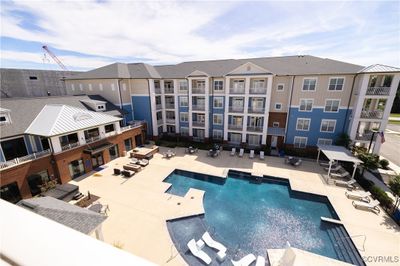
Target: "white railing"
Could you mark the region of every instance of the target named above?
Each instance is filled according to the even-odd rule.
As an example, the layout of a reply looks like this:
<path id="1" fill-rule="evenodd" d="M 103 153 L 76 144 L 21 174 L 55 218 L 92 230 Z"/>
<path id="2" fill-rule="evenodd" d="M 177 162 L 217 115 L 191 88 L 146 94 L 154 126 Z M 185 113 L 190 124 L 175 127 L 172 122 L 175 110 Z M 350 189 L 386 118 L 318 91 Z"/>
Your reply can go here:
<path id="1" fill-rule="evenodd" d="M 372 110 L 370 111 L 362 111 L 361 114 L 361 118 L 380 119 L 384 118 L 383 117 L 383 111 L 379 110 Z"/>
<path id="2" fill-rule="evenodd" d="M 257 132 L 261 132 L 263 131 L 263 127 L 261 126 L 247 126 L 247 130 L 250 131 Z"/>
<path id="3" fill-rule="evenodd" d="M 197 121 L 193 121 L 192 124 L 192 126 L 204 127 L 205 126 L 205 122 Z"/>
<path id="4" fill-rule="evenodd" d="M 229 90 L 231 94 L 243 94 L 245 93 L 245 89 L 244 87 L 242 88 L 230 88 L 230 90 Z"/>
<path id="5" fill-rule="evenodd" d="M 175 124 L 175 119 L 167 118 L 166 121 L 166 123 L 171 124 Z"/>
<path id="6" fill-rule="evenodd" d="M 15 159 L 4 162 L 0 162 L 0 169 L 6 168 L 21 164 L 21 163 L 34 160 L 40 158 L 44 157 L 51 154 L 51 150 L 50 149 L 39 152 L 36 152 L 32 154 L 27 155 L 22 157 L 15 158 Z"/>
<path id="7" fill-rule="evenodd" d="M 156 94 L 161 94 L 161 88 L 156 88 L 154 89 Z"/>
<path id="8" fill-rule="evenodd" d="M 201 110 L 199 111 L 205 110 L 205 105 L 192 105 L 192 110 Z"/>
<path id="9" fill-rule="evenodd" d="M 70 149 L 80 146 L 80 143 L 78 142 L 74 143 L 72 143 L 65 145 L 64 145 L 61 147 L 62 151 L 70 150 Z"/>
<path id="10" fill-rule="evenodd" d="M 228 129 L 237 130 L 241 130 L 243 129 L 243 125 L 239 124 L 241 125 L 237 124 L 228 124 Z"/>
<path id="11" fill-rule="evenodd" d="M 175 105 L 170 103 L 166 104 L 165 103 L 165 108 L 168 109 L 174 109 L 175 107 Z"/>
<path id="12" fill-rule="evenodd" d="M 158 110 L 162 109 L 162 104 L 156 104 L 156 110 Z"/>
<path id="13" fill-rule="evenodd" d="M 192 89 L 192 93 L 197 94 L 204 94 L 205 92 L 205 88 L 201 87 L 193 87 Z"/>
<path id="14" fill-rule="evenodd" d="M 372 137 L 373 132 L 366 132 L 364 133 L 357 133 L 356 136 L 356 140 L 370 141 Z M 375 141 L 377 136 L 377 133 L 375 133 L 373 139 L 373 141 Z"/>
<path id="15" fill-rule="evenodd" d="M 229 112 L 238 112 L 242 113 L 244 111 L 244 107 L 242 106 L 229 106 Z"/>
<path id="16" fill-rule="evenodd" d="M 163 124 L 163 120 L 162 119 L 158 119 L 157 121 L 157 125 L 159 125 Z"/>
<path id="17" fill-rule="evenodd" d="M 254 107 L 249 107 L 248 110 L 249 113 L 264 113 L 265 109 L 266 108 Z"/>
<path id="18" fill-rule="evenodd" d="M 101 137 L 100 136 L 96 136 L 94 137 L 90 137 L 92 138 L 85 139 L 86 143 L 92 143 L 101 139 Z"/>
<path id="19" fill-rule="evenodd" d="M 266 88 L 259 88 L 253 87 L 255 88 L 250 88 L 250 94 L 266 94 L 267 90 Z"/>
<path id="20" fill-rule="evenodd" d="M 132 129 L 139 127 L 144 124 L 144 121 L 133 121 L 133 123 L 127 126 L 123 127 L 121 127 L 121 131 L 124 131 Z"/>
<path id="21" fill-rule="evenodd" d="M 367 90 L 366 95 L 389 95 L 390 93 L 390 87 L 368 87 Z"/>
<path id="22" fill-rule="evenodd" d="M 169 94 L 173 94 L 174 92 L 174 88 L 164 88 L 164 93 Z"/>

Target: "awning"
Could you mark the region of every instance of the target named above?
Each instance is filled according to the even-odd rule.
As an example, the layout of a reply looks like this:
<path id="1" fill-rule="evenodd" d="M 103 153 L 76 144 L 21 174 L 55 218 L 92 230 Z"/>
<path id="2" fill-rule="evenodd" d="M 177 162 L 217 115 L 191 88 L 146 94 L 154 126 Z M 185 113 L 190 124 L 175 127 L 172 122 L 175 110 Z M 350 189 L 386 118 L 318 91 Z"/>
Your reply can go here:
<path id="1" fill-rule="evenodd" d="M 349 150 L 342 146 L 328 145 L 317 145 L 319 150 L 323 152 L 328 158 L 331 161 L 344 161 L 351 162 L 359 164 L 363 162 L 362 161 L 354 156 Z"/>
<path id="2" fill-rule="evenodd" d="M 90 145 L 87 149 L 84 150 L 84 153 L 94 154 L 100 152 L 113 146 L 115 145 L 113 143 L 105 142 L 106 143 L 99 144 L 95 146 L 94 145 Z"/>

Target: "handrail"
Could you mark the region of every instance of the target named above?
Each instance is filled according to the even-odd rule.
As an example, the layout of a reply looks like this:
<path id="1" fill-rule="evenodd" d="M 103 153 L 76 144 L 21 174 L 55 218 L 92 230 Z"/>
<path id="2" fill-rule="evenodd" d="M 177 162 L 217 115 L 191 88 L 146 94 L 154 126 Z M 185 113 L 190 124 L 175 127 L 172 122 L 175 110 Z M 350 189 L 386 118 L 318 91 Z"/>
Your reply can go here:
<path id="1" fill-rule="evenodd" d="M 20 157 L 18 157 L 14 159 L 4 162 L 0 162 L 0 169 L 2 169 L 18 165 L 24 162 L 25 162 L 38 159 L 44 157 L 48 155 L 50 155 L 51 151 L 52 150 L 48 149 L 43 151 L 37 152 L 33 152 L 35 153 L 27 155 Z"/>

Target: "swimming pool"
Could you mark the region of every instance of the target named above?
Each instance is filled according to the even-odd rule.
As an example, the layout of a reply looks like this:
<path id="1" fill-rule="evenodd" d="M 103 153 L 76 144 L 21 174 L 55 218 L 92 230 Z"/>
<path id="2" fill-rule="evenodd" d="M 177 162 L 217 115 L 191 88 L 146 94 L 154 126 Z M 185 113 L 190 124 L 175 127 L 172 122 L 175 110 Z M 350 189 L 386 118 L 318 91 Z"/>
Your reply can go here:
<path id="1" fill-rule="evenodd" d="M 256 178 L 248 174 L 230 170 L 226 179 L 179 170 L 176 170 L 163 181 L 173 184 L 167 192 L 175 195 L 184 196 L 190 188 L 205 190 L 204 202 L 205 216 L 200 218 L 205 230 L 211 230 L 215 237 L 231 249 L 237 250 L 242 254 L 251 253 L 264 256 L 267 248 L 285 248 L 287 241 L 292 246 L 331 258 L 345 260 L 337 251 L 338 243 L 329 232 L 330 227 L 335 226 L 329 223 L 321 222 L 321 217 L 338 219 L 337 215 L 326 197 L 299 192 L 292 191 L 287 180 L 263 177 L 262 182 L 253 182 Z M 187 234 L 190 238 L 193 230 L 187 221 L 180 221 L 181 225 L 175 223 L 173 227 L 180 230 L 180 234 Z"/>

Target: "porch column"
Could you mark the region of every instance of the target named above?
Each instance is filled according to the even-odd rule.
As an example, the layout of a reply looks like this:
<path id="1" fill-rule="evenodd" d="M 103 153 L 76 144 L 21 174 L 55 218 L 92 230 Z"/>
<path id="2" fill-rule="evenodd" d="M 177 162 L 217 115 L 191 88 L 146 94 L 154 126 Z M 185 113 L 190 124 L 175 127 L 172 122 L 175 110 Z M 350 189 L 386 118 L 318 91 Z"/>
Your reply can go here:
<path id="1" fill-rule="evenodd" d="M 319 163 L 320 153 L 321 150 L 318 148 L 317 162 L 318 163 Z"/>
<path id="2" fill-rule="evenodd" d="M 331 170 L 332 162 L 330 159 L 329 164 L 328 174 L 328 178 L 329 180 Z"/>
<path id="3" fill-rule="evenodd" d="M 358 164 L 359 163 L 354 163 L 354 166 L 352 175 L 352 179 L 354 179 L 355 174 Z"/>

